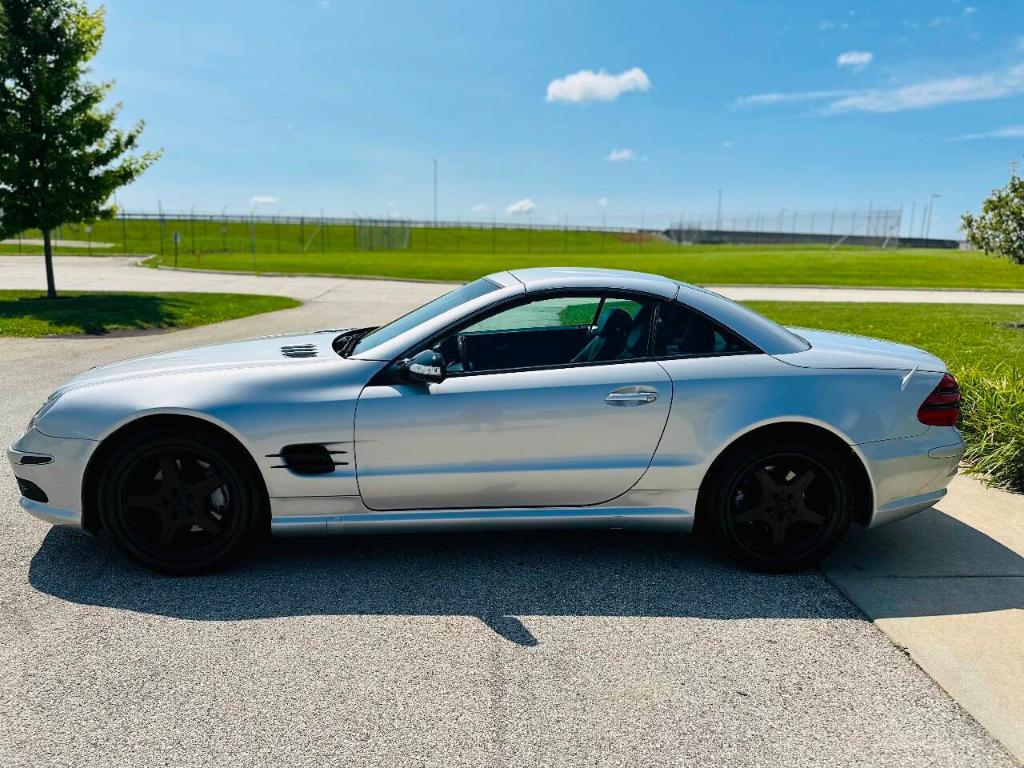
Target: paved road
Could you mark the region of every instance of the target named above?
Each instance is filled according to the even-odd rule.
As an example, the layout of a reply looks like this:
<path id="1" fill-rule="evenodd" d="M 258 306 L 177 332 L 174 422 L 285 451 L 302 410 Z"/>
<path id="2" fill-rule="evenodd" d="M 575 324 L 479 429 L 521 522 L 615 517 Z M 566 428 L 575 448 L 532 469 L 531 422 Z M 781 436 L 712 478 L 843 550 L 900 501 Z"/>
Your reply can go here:
<path id="1" fill-rule="evenodd" d="M 4 461 L 0 474 L 0 766 L 246 765 L 615 766 L 1009 766 L 1015 763 L 978 724 L 817 572 L 777 578 L 739 571 L 695 539 L 623 533 L 502 534 L 273 541 L 226 573 L 174 580 L 141 571 L 115 552 L 108 541 L 49 528 L 19 512 L 12 474 Z M 294 310 L 165 335 L 108 339 L 1 340 L 0 350 L 0 440 L 13 439 L 45 395 L 76 371 L 118 358 L 200 342 L 319 326 L 327 313 L 338 326 L 369 321 L 401 311 L 422 297 L 379 294 L 380 284 L 362 282 L 363 293 L 343 303 L 319 301 Z M 438 286 L 402 287 L 401 291 L 437 292 Z"/>
<path id="2" fill-rule="evenodd" d="M 132 266 L 137 259 L 125 257 L 57 257 L 55 269 L 59 288 L 81 290 L 178 291 L 257 293 L 284 295 L 307 301 L 348 301 L 349 297 L 385 293 L 391 297 L 428 290 L 434 295 L 451 286 L 430 283 L 430 290 L 401 281 L 302 276 L 259 276 L 240 273 L 223 273 L 196 271 L 157 270 Z M 909 290 L 905 289 L 823 288 L 784 286 L 708 286 L 734 300 L 769 300 L 835 302 L 1024 304 L 1024 291 Z M 29 289 L 45 287 L 44 276 L 40 257 L 0 256 L 0 287 Z"/>

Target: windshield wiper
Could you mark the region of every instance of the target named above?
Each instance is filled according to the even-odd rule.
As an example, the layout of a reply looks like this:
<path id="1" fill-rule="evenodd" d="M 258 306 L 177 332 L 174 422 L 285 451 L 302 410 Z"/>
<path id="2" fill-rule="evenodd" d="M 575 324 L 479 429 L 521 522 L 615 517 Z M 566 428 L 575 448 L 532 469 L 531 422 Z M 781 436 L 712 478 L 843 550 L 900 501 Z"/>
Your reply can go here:
<path id="1" fill-rule="evenodd" d="M 368 327 L 366 328 L 354 329 L 341 334 L 333 340 L 332 347 L 337 354 L 342 357 L 348 357 L 351 353 L 358 342 L 365 336 L 377 328 L 375 327 Z"/>

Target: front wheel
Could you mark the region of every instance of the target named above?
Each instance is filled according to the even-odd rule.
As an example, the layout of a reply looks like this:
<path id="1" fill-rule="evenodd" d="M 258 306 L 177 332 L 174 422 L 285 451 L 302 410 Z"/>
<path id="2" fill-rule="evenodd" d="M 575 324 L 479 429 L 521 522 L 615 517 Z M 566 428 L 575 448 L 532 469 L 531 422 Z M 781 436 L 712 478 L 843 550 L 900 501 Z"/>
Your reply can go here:
<path id="1" fill-rule="evenodd" d="M 163 429 L 132 437 L 118 446 L 110 457 L 98 486 L 98 507 L 103 527 L 122 551 L 137 562 L 155 571 L 185 575 L 209 570 L 237 555 L 261 517 L 262 502 L 248 457 L 237 446 L 210 432 Z"/>
<path id="2" fill-rule="evenodd" d="M 819 561 L 835 547 L 849 526 L 853 508 L 853 487 L 844 461 L 829 445 L 805 442 L 764 440 L 742 446 L 723 457 L 711 480 L 711 494 L 706 511 L 710 530 L 728 554 L 743 564 L 758 570 L 782 572 L 799 570 Z"/>

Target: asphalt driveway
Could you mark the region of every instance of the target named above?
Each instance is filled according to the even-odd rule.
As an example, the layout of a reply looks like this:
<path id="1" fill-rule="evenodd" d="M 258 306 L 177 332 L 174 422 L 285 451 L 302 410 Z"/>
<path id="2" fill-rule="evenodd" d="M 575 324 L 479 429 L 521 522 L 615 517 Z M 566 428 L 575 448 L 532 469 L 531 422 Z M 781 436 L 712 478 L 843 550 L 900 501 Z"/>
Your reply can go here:
<path id="1" fill-rule="evenodd" d="M 439 765 L 721 765 L 994 766 L 1015 764 L 999 745 L 818 572 L 776 577 L 741 572 L 694 538 L 615 532 L 393 537 L 272 541 L 226 572 L 195 578 L 170 580 L 132 566 L 105 540 L 49 528 L 19 511 L 12 473 L 5 463 L 0 471 L 0 765 L 76 765 Z M 373 323 L 440 289 L 422 285 L 420 295 L 375 293 L 365 292 L 292 310 L 172 334 L 114 339 L 0 339 L 0 439 L 12 440 L 44 397 L 67 377 L 92 365 L 150 351 L 279 331 Z"/>

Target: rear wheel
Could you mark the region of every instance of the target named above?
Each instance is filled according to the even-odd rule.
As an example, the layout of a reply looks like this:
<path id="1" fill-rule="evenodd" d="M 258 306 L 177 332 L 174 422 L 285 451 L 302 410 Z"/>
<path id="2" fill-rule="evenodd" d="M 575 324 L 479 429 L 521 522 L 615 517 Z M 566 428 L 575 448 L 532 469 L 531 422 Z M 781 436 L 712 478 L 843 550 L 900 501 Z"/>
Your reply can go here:
<path id="1" fill-rule="evenodd" d="M 853 487 L 844 461 L 829 445 L 809 442 L 762 440 L 741 446 L 724 456 L 710 480 L 711 494 L 706 512 L 712 533 L 726 551 L 744 565 L 760 570 L 779 572 L 799 570 L 817 562 L 832 550 L 847 530 L 853 511 Z"/>
<path id="2" fill-rule="evenodd" d="M 103 527 L 127 555 L 144 566 L 164 573 L 187 574 L 205 571 L 222 564 L 239 553 L 261 516 L 262 498 L 248 458 L 236 445 L 210 432 L 164 429 L 130 438 L 115 449 L 100 480 L 98 490 L 98 506 Z"/>

